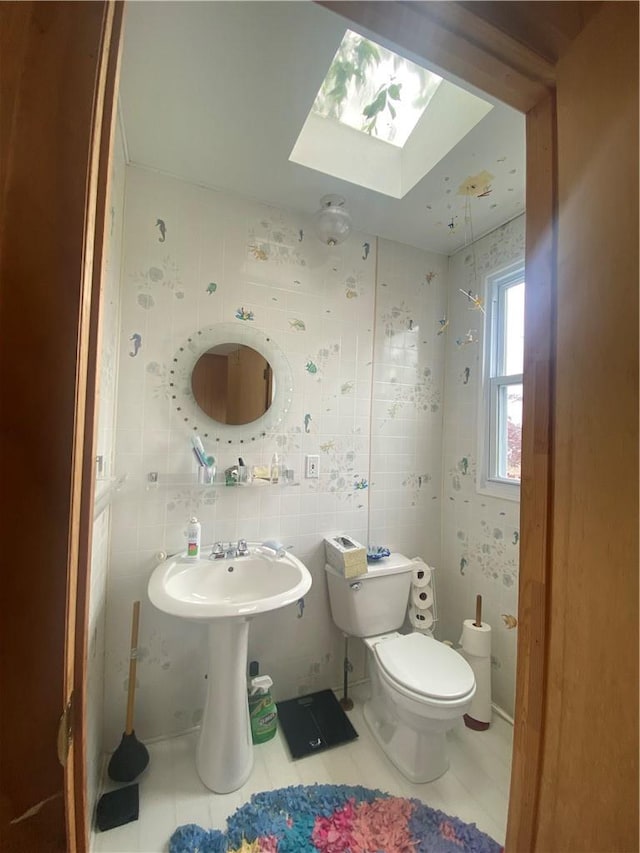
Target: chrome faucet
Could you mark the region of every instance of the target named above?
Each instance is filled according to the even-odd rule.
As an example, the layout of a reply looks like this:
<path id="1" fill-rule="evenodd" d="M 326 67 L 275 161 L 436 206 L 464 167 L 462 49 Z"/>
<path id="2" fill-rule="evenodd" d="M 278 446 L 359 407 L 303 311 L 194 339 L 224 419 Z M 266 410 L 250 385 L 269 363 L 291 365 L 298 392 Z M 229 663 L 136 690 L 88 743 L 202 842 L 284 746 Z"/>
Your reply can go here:
<path id="1" fill-rule="evenodd" d="M 246 539 L 239 539 L 236 545 L 230 542 L 225 546 L 223 542 L 219 541 L 215 543 L 210 554 L 210 559 L 231 559 L 236 557 L 249 555 L 250 550 Z"/>
<path id="2" fill-rule="evenodd" d="M 223 559 L 225 556 L 225 549 L 223 544 L 220 540 L 214 544 L 214 545 L 210 554 L 210 559 Z"/>

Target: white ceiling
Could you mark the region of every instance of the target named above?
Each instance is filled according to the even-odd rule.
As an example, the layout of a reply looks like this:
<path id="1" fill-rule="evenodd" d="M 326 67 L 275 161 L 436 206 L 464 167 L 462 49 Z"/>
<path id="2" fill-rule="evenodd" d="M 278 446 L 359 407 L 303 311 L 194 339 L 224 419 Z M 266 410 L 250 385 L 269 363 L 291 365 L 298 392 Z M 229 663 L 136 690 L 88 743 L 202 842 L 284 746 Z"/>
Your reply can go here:
<path id="1" fill-rule="evenodd" d="M 307 0 L 284 2 L 225 0 L 221 2 L 136 2 L 127 5 L 120 96 L 123 124 L 130 162 L 162 171 L 191 182 L 236 193 L 288 209 L 313 213 L 325 193 L 344 195 L 356 229 L 449 255 L 470 241 L 524 211 L 524 116 L 499 104 L 400 201 L 288 161 L 289 156 L 346 28 L 358 29 L 343 18 Z M 457 193 L 461 183 L 485 170 L 492 175 L 489 194 L 481 198 L 471 197 L 465 217 L 465 196 Z"/>

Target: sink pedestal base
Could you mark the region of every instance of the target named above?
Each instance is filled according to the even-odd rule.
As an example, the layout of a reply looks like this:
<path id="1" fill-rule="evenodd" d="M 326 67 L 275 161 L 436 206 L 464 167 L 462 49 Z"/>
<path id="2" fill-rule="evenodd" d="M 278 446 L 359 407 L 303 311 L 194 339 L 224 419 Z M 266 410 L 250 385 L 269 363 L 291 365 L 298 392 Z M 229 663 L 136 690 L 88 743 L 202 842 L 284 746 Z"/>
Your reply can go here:
<path id="1" fill-rule="evenodd" d="M 196 765 L 199 776 L 205 785 L 214 792 L 223 794 L 231 792 L 241 787 L 250 775 L 253 765 L 253 752 L 247 696 L 246 673 L 248 646 L 249 621 L 242 619 L 220 619 L 208 623 L 209 652 L 208 689 L 201 729 L 196 752 Z"/>

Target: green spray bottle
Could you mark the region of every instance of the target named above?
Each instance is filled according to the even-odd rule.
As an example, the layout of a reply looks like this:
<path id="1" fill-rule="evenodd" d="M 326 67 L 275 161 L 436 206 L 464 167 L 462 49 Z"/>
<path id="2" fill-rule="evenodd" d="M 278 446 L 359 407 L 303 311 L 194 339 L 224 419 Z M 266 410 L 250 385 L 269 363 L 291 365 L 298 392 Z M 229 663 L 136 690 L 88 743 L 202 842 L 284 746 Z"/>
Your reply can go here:
<path id="1" fill-rule="evenodd" d="M 267 675 L 252 677 L 249 683 L 249 695 L 248 699 L 252 739 L 254 744 L 264 743 L 275 736 L 277 728 L 277 710 L 270 691 L 274 681 Z"/>

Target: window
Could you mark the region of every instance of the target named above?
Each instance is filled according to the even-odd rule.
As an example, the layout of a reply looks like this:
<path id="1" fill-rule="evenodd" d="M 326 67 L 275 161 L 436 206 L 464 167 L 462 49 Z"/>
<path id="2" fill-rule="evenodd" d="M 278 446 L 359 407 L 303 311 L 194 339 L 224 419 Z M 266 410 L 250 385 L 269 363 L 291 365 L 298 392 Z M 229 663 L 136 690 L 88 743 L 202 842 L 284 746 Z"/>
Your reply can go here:
<path id="1" fill-rule="evenodd" d="M 481 458 L 479 490 L 492 495 L 518 500 L 521 472 L 521 442 L 522 422 L 524 309 L 525 279 L 522 263 L 489 277 L 487 283 L 484 367 L 481 404 Z"/>

